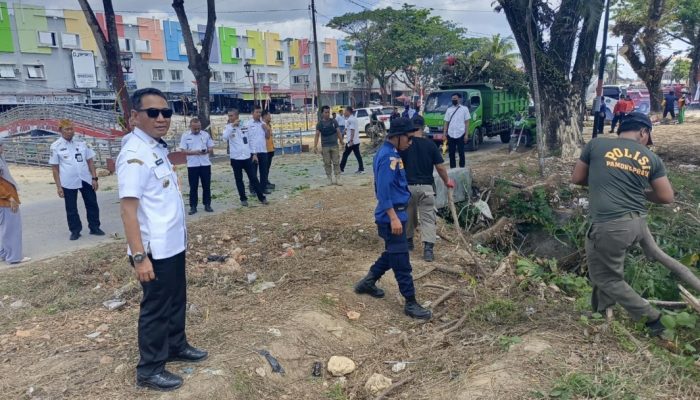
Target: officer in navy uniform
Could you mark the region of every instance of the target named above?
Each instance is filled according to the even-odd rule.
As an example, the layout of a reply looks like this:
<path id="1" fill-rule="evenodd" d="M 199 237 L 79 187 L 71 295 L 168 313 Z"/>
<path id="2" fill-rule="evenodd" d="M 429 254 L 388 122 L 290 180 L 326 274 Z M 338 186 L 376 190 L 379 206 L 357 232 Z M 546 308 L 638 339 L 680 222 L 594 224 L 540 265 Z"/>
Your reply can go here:
<path id="1" fill-rule="evenodd" d="M 138 340 L 140 359 L 137 368 L 137 386 L 163 391 L 175 390 L 183 384 L 182 378 L 164 369 L 167 361 L 198 362 L 207 358 L 207 352 L 193 347 L 188 343 L 185 333 L 186 307 L 186 285 L 185 258 L 187 243 L 184 205 L 176 172 L 168 159 L 167 145 L 162 138 L 168 132 L 172 112 L 163 93 L 157 89 L 146 88 L 135 91 L 132 97 L 132 114 L 136 123 L 133 135 L 122 149 L 117 159 L 117 173 L 121 212 L 131 263 L 143 289 L 138 326 Z"/>
<path id="2" fill-rule="evenodd" d="M 375 179 L 375 193 L 378 202 L 375 212 L 375 219 L 378 229 L 378 233 L 385 243 L 385 250 L 370 269 L 368 274 L 355 285 L 355 292 L 359 294 L 366 294 L 378 298 L 384 297 L 384 291 L 376 286 L 376 282 L 390 269 L 393 269 L 401 293 L 405 299 L 405 313 L 411 317 L 425 320 L 432 318 L 432 313 L 418 304 L 416 300 L 405 227 L 407 220 L 407 208 L 411 195 L 409 191 L 403 164 L 399 151 L 405 151 L 411 144 L 411 138 L 407 135 L 415 129 L 410 119 L 401 117 L 393 120 L 386 140 L 375 156 L 373 168 Z"/>

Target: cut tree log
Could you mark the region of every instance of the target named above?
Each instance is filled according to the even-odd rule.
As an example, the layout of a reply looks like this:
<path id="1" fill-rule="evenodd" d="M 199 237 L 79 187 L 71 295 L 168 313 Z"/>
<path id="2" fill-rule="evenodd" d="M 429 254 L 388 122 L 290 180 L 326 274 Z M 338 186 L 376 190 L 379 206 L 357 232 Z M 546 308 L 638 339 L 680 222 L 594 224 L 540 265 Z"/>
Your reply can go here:
<path id="1" fill-rule="evenodd" d="M 505 234 L 507 234 L 507 231 L 513 229 L 513 225 L 512 220 L 506 217 L 501 217 L 490 227 L 477 233 L 472 236 L 473 241 L 477 243 L 483 244 L 490 243 L 498 239 Z"/>
<path id="2" fill-rule="evenodd" d="M 681 297 L 697 312 L 700 313 L 700 301 L 681 285 L 679 284 L 678 286 L 681 293 Z"/>
<path id="3" fill-rule="evenodd" d="M 656 243 L 651 233 L 647 227 L 639 244 L 647 257 L 660 263 L 675 274 L 680 279 L 693 289 L 700 292 L 700 279 L 687 267 L 675 259 L 664 252 Z"/>
<path id="4" fill-rule="evenodd" d="M 651 304 L 660 307 L 664 308 L 673 309 L 680 309 L 688 307 L 688 303 L 683 301 L 672 301 L 652 300 L 646 300 Z"/>
<path id="5" fill-rule="evenodd" d="M 439 305 L 457 292 L 457 290 L 458 289 L 452 288 L 446 291 L 437 299 L 432 303 L 431 304 L 429 308 L 434 309 Z"/>
<path id="6" fill-rule="evenodd" d="M 433 266 L 422 272 L 414 276 L 413 280 L 416 281 L 426 276 L 435 270 L 437 269 L 435 268 L 437 267 Z"/>

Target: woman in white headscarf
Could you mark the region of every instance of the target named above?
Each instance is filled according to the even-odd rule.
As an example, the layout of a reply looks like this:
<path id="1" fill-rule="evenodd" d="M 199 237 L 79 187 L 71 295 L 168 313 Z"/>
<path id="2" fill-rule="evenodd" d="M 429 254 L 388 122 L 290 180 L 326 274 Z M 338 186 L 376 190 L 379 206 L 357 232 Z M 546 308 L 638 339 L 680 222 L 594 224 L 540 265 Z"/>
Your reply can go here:
<path id="1" fill-rule="evenodd" d="M 0 139 L 0 260 L 3 260 L 9 264 L 16 264 L 29 261 L 31 258 L 22 256 L 22 235 L 21 218 L 19 210 L 20 203 L 18 194 L 17 185 L 10 173 L 8 166 L 3 156 L 4 148 L 2 139 Z"/>

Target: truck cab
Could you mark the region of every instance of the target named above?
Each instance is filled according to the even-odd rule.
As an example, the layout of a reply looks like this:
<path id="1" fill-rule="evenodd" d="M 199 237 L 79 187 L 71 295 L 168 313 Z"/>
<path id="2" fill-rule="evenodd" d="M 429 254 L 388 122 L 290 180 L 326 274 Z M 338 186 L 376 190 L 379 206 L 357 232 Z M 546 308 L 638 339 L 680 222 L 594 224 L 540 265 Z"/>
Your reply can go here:
<path id="1" fill-rule="evenodd" d="M 462 106 L 468 107 L 471 117 L 468 135 L 471 137 L 476 127 L 475 121 L 480 121 L 481 109 L 481 91 L 474 89 L 461 89 L 449 90 L 437 90 L 429 94 L 424 105 L 424 119 L 429 132 L 426 132 L 426 136 L 431 139 L 440 144 L 446 139 L 446 132 L 443 132 L 445 114 L 448 108 L 452 105 L 451 100 L 452 96 L 457 93 L 461 95 L 462 99 Z"/>

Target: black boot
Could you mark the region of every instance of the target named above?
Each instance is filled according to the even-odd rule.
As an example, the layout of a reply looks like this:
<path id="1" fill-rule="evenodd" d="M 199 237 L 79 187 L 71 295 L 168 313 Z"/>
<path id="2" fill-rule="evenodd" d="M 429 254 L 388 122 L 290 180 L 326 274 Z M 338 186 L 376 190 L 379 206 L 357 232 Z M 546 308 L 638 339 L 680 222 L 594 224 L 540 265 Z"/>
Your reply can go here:
<path id="1" fill-rule="evenodd" d="M 424 308 L 415 301 L 407 300 L 405 306 L 405 314 L 413 318 L 420 319 L 428 320 L 432 318 L 432 313 L 429 309 Z"/>
<path id="2" fill-rule="evenodd" d="M 424 250 L 423 259 L 428 262 L 432 262 L 434 259 L 434 255 L 433 251 L 434 243 L 424 242 Z"/>
<path id="3" fill-rule="evenodd" d="M 664 325 L 660 322 L 660 318 L 655 321 L 648 322 L 645 324 L 650 331 L 650 335 L 651 337 L 655 337 L 663 335 L 665 331 L 665 329 Z"/>
<path id="4" fill-rule="evenodd" d="M 354 291 L 359 294 L 368 294 L 373 297 L 378 298 L 383 298 L 385 294 L 383 290 L 379 288 L 375 285 L 378 279 L 374 277 L 373 273 L 368 273 L 368 275 L 366 276 L 355 285 Z"/>
<path id="5" fill-rule="evenodd" d="M 414 249 L 414 245 L 413 238 L 407 238 L 408 246 L 409 251 L 413 251 Z"/>

